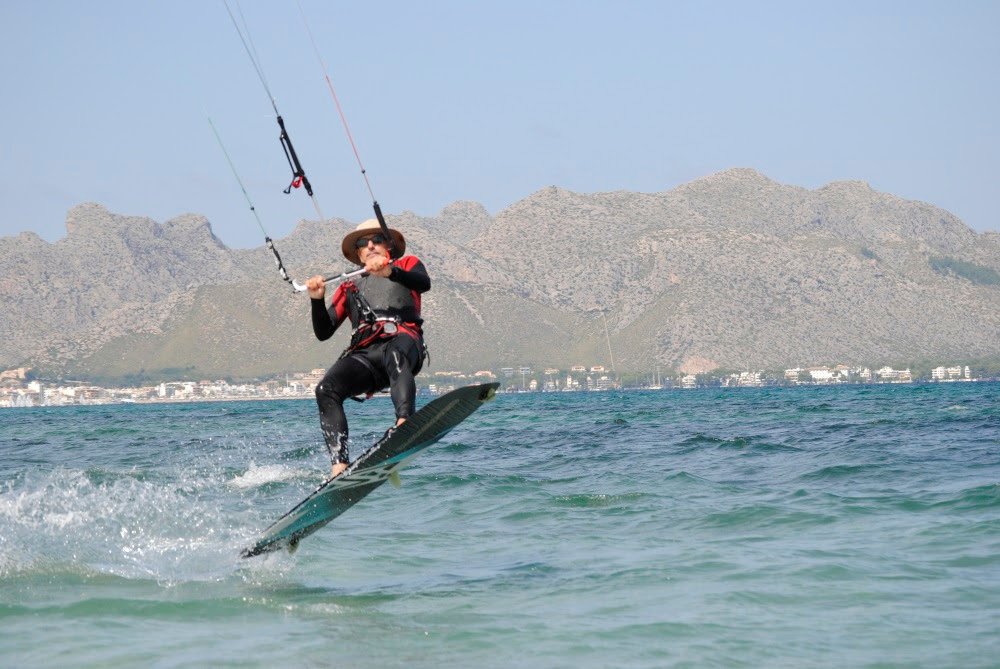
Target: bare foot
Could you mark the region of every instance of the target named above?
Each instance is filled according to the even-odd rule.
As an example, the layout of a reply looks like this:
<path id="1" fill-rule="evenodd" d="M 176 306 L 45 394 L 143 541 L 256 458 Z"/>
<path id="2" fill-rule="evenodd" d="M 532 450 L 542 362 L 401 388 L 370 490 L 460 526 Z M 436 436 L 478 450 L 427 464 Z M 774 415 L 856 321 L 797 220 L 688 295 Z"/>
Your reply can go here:
<path id="1" fill-rule="evenodd" d="M 348 463 L 340 462 L 332 465 L 331 472 L 331 478 L 336 477 L 348 468 Z"/>
<path id="2" fill-rule="evenodd" d="M 395 427 L 397 428 L 406 422 L 407 418 L 403 417 L 399 418 L 398 417 Z"/>

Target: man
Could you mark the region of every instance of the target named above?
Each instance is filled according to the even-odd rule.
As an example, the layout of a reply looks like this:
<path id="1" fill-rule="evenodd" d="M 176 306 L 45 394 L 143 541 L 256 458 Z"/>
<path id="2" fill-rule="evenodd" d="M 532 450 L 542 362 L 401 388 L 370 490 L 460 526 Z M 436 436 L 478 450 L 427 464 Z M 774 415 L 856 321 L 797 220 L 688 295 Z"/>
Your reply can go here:
<path id="1" fill-rule="evenodd" d="M 389 386 L 397 420 L 391 430 L 403 423 L 414 411 L 416 389 L 414 378 L 422 366 L 424 351 L 420 314 L 421 294 L 430 289 L 430 279 L 421 261 L 414 256 L 405 256 L 405 239 L 399 231 L 391 228 L 387 239 L 376 219 L 368 219 L 343 239 L 342 252 L 348 260 L 365 268 L 367 274 L 355 281 L 342 283 L 335 289 L 329 308 L 325 303 L 326 288 L 323 276 L 314 276 L 306 282 L 311 300 L 312 320 L 315 335 L 321 341 L 329 339 L 343 322 L 349 318 L 353 329 L 350 344 L 316 387 L 322 432 L 332 461 L 331 476 L 336 477 L 348 467 L 348 426 L 342 403 L 348 398 L 363 394 L 372 394 Z"/>

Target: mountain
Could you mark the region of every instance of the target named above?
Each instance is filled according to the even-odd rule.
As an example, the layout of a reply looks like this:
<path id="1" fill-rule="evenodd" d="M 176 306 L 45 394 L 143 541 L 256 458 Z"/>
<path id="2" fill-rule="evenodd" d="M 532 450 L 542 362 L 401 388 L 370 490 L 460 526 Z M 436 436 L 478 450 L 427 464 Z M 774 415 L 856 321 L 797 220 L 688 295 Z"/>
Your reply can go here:
<path id="1" fill-rule="evenodd" d="M 731 169 L 658 193 L 621 192 L 581 194 L 554 187 L 542 189 L 493 216 L 477 203 L 456 202 L 431 219 L 407 212 L 387 219 L 407 237 L 408 250 L 425 261 L 434 283 L 423 304 L 432 371 L 528 365 L 536 367 L 609 364 L 608 340 L 618 371 L 740 369 L 770 369 L 813 364 L 883 364 L 1000 358 L 1000 234 L 977 234 L 953 215 L 934 206 L 881 193 L 860 182 L 838 182 L 813 190 L 780 184 L 750 169 Z M 107 379 L 128 377 L 249 378 L 330 365 L 346 342 L 346 333 L 338 333 L 333 344 L 312 338 L 307 298 L 280 282 L 267 249 L 233 250 L 218 241 L 205 217 L 188 214 L 163 223 L 115 214 L 96 204 L 81 204 L 67 213 L 67 237 L 50 244 L 31 233 L 0 239 L 0 367 L 29 365 L 45 376 Z M 302 221 L 287 238 L 274 241 L 291 273 L 299 278 L 348 268 L 339 253 L 340 239 L 354 224 L 337 218 L 328 222 Z"/>

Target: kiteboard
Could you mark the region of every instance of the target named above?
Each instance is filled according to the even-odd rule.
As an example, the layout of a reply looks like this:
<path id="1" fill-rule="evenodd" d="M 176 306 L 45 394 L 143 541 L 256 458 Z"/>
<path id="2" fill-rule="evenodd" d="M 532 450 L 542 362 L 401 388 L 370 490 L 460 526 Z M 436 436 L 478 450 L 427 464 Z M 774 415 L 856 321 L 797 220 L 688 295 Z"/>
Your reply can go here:
<path id="1" fill-rule="evenodd" d="M 433 400 L 418 411 L 399 427 L 391 431 L 363 453 L 341 474 L 326 481 L 311 494 L 263 532 L 256 542 L 241 553 L 243 559 L 284 548 L 294 552 L 301 539 L 313 533 L 347 510 L 387 480 L 398 479 L 398 470 L 421 451 L 434 444 L 494 396 L 499 383 L 489 383 L 459 388 Z"/>

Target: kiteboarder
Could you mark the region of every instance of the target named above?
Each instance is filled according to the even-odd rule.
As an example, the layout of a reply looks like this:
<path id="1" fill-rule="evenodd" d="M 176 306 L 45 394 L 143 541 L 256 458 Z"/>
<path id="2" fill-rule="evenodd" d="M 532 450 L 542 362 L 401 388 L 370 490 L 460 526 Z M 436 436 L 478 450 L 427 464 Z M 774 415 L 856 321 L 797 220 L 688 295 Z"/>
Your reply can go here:
<path id="1" fill-rule="evenodd" d="M 416 388 L 414 378 L 421 368 L 426 352 L 424 345 L 420 312 L 421 295 L 430 289 L 431 281 L 423 264 L 416 256 L 404 255 L 406 242 L 400 231 L 381 225 L 377 219 L 368 219 L 342 240 L 342 254 L 351 262 L 364 268 L 367 272 L 359 279 L 342 283 L 335 289 L 329 307 L 325 302 L 326 284 L 323 276 L 317 275 L 306 282 L 311 301 L 312 324 L 315 335 L 321 342 L 329 339 L 343 322 L 350 319 L 352 335 L 348 346 L 315 388 L 322 431 L 332 462 L 331 476 L 336 476 L 348 467 L 348 425 L 343 405 L 346 399 L 365 394 L 370 395 L 388 387 L 395 410 L 396 421 L 390 430 L 399 426 L 414 412 Z"/>

